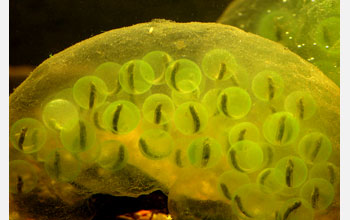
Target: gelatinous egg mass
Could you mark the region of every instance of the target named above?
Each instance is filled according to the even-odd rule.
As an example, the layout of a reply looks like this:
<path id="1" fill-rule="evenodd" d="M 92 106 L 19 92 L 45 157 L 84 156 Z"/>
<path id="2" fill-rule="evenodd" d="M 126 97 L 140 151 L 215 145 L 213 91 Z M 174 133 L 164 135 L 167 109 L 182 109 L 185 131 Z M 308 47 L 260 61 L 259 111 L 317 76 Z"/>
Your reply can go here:
<path id="1" fill-rule="evenodd" d="M 227 8 L 218 20 L 219 23 L 231 25 L 280 43 L 313 64 L 319 68 L 334 82 L 339 86 L 340 79 L 340 0 L 313 0 L 309 1 L 295 0 L 264 1 L 256 0 L 251 0 L 247 1 L 241 0 L 234 0 Z"/>
<path id="2" fill-rule="evenodd" d="M 107 194 L 124 198 L 151 194 L 158 189 L 167 195 L 168 202 L 167 206 L 172 219 L 206 220 L 292 220 L 336 219 L 339 209 L 339 88 L 315 67 L 276 43 L 230 26 L 212 23 L 180 23 L 159 20 L 107 32 L 76 45 L 50 58 L 38 67 L 29 77 L 10 97 L 10 142 L 9 146 L 10 196 L 10 212 L 14 219 L 93 219 L 96 195 Z M 271 8 L 271 14 L 255 24 L 262 25 L 263 31 L 283 40 L 288 38 L 282 31 L 285 27 L 298 28 L 283 9 L 275 13 Z M 337 44 L 330 32 L 319 41 Z M 319 24 L 327 30 L 333 29 L 332 20 Z M 298 1 L 287 0 L 286 4 L 298 5 Z M 275 29 L 268 29 L 269 24 L 276 24 Z M 152 207 L 159 204 L 152 200 Z M 120 206 L 116 206 L 114 210 L 119 212 Z"/>

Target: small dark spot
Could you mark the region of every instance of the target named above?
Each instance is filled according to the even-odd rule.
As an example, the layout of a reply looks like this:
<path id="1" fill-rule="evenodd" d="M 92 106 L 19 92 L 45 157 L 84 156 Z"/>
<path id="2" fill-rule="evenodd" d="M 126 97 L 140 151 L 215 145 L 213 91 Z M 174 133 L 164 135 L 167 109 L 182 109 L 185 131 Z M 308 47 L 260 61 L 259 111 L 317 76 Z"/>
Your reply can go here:
<path id="1" fill-rule="evenodd" d="M 178 149 L 175 154 L 175 161 L 177 166 L 181 168 L 183 167 L 182 161 L 181 158 L 181 151 L 182 150 Z"/>
<path id="2" fill-rule="evenodd" d="M 236 151 L 232 149 L 231 149 L 229 153 L 230 153 L 230 156 L 231 162 L 235 169 L 236 169 L 241 172 L 243 172 L 245 171 L 241 169 L 237 163 L 236 158 Z"/>
<path id="3" fill-rule="evenodd" d="M 17 186 L 17 191 L 20 195 L 22 192 L 22 191 L 24 183 L 22 177 L 18 175 L 17 178 L 17 183 L 16 188 Z"/>
<path id="4" fill-rule="evenodd" d="M 189 108 L 193 121 L 194 125 L 194 132 L 192 133 L 195 133 L 199 131 L 200 129 L 200 120 L 198 114 L 193 105 L 190 105 Z"/>
<path id="5" fill-rule="evenodd" d="M 264 185 L 266 178 L 271 174 L 271 170 L 267 170 L 267 171 L 263 173 L 259 181 L 260 184 L 263 185 Z"/>
<path id="6" fill-rule="evenodd" d="M 206 167 L 209 161 L 210 157 L 210 150 L 209 139 L 206 139 L 203 144 L 203 149 L 202 156 L 201 165 L 202 167 Z"/>
<path id="7" fill-rule="evenodd" d="M 328 169 L 330 177 L 330 183 L 333 184 L 334 184 L 335 180 L 335 173 L 334 168 L 330 165 L 328 165 Z"/>
<path id="8" fill-rule="evenodd" d="M 313 153 L 312 151 L 311 160 L 313 161 L 315 160 L 320 150 L 322 143 L 323 139 L 321 136 L 315 143 L 315 147 Z"/>
<path id="9" fill-rule="evenodd" d="M 18 142 L 18 146 L 20 150 L 23 150 L 23 144 L 25 140 L 25 138 L 28 128 L 25 127 L 21 129 L 20 137 L 19 138 Z"/>
<path id="10" fill-rule="evenodd" d="M 274 97 L 275 93 L 274 89 L 275 90 L 273 81 L 271 77 L 269 77 L 267 78 L 268 82 L 269 96 L 269 100 L 272 100 Z"/>
<path id="11" fill-rule="evenodd" d="M 162 105 L 163 104 L 159 104 L 156 108 L 154 114 L 154 122 L 155 124 L 159 124 L 161 120 L 162 112 L 161 113 Z"/>
<path id="12" fill-rule="evenodd" d="M 292 186 L 293 178 L 293 173 L 294 165 L 292 161 L 293 160 L 289 160 L 286 168 L 286 184 L 289 188 L 290 187 Z"/>
<path id="13" fill-rule="evenodd" d="M 118 132 L 118 123 L 121 111 L 123 107 L 123 105 L 118 105 L 118 106 L 114 114 L 113 120 L 112 125 L 113 123 L 113 130 L 116 132 Z"/>
<path id="14" fill-rule="evenodd" d="M 132 90 L 136 89 L 134 87 L 134 71 L 135 65 L 136 64 L 132 63 L 128 66 L 127 72 L 128 70 L 129 78 L 129 86 L 131 90 Z"/>
<path id="15" fill-rule="evenodd" d="M 222 111 L 224 114 L 225 115 L 228 117 L 230 117 L 230 116 L 227 109 L 227 103 L 228 99 L 226 98 L 228 98 L 226 94 L 223 94 L 221 98 L 221 102 L 220 103 Z"/>
<path id="16" fill-rule="evenodd" d="M 90 86 L 90 90 L 89 105 L 89 109 L 92 109 L 94 105 L 96 96 L 96 87 L 92 82 Z"/>
<path id="17" fill-rule="evenodd" d="M 59 152 L 56 151 L 55 154 L 54 166 L 54 170 L 53 171 L 56 179 L 58 179 L 60 175 L 60 156 Z"/>
<path id="18" fill-rule="evenodd" d="M 312 207 L 315 209 L 318 208 L 318 203 L 320 194 L 319 192 L 319 188 L 317 187 L 315 187 L 312 193 L 311 198 Z"/>
<path id="19" fill-rule="evenodd" d="M 242 129 L 244 130 L 241 130 L 239 134 L 238 141 L 240 141 L 244 140 L 244 136 L 245 136 L 247 130 L 246 129 Z"/>
<path id="20" fill-rule="evenodd" d="M 140 138 L 139 141 L 139 145 L 144 153 L 151 157 L 152 158 L 157 159 L 162 158 L 158 155 L 156 155 L 152 154 L 149 150 L 149 147 L 144 139 Z"/>
<path id="21" fill-rule="evenodd" d="M 86 147 L 86 142 L 87 134 L 86 127 L 83 121 L 80 120 L 79 122 L 79 126 L 80 130 L 79 128 L 80 140 L 80 146 L 81 150 L 84 150 Z"/>
<path id="22" fill-rule="evenodd" d="M 179 91 L 179 90 L 176 83 L 176 75 L 179 69 L 180 64 L 178 63 L 180 62 L 176 62 L 174 65 L 173 69 L 171 73 L 171 83 L 174 88 L 178 91 Z"/>
<path id="23" fill-rule="evenodd" d="M 99 122 L 99 115 L 97 110 L 95 113 L 94 111 L 93 118 L 93 119 L 95 127 L 96 127 L 100 130 L 104 130 L 103 129 L 100 125 Z"/>
<path id="24" fill-rule="evenodd" d="M 120 145 L 119 148 L 118 154 L 118 158 L 116 162 L 115 162 L 113 166 L 114 168 L 118 168 L 118 165 L 119 167 L 121 163 L 122 164 L 125 159 L 125 147 L 124 145 Z"/>
<path id="25" fill-rule="evenodd" d="M 285 126 L 286 116 L 282 116 L 279 121 L 278 128 L 279 128 L 277 133 L 276 134 L 276 140 L 280 142 L 281 144 L 285 131 Z"/>
<path id="26" fill-rule="evenodd" d="M 229 200 L 233 199 L 232 198 L 229 191 L 227 187 L 224 183 L 220 183 L 220 186 L 223 193 L 225 197 Z"/>
<path id="27" fill-rule="evenodd" d="M 217 79 L 220 80 L 222 79 L 226 72 L 226 64 L 225 63 L 221 63 L 220 68 L 220 69 Z"/>
<path id="28" fill-rule="evenodd" d="M 302 119 L 304 118 L 304 105 L 302 97 L 301 100 L 300 98 L 298 103 L 299 111 L 299 118 Z"/>
<path id="29" fill-rule="evenodd" d="M 284 214 L 283 219 L 284 220 L 286 220 L 292 212 L 299 208 L 301 206 L 301 202 L 299 201 L 300 202 L 295 202 L 292 206 L 288 208 Z"/>
<path id="30" fill-rule="evenodd" d="M 238 208 L 240 211 L 242 213 L 246 216 L 250 218 L 252 218 L 252 216 L 247 213 L 244 209 L 242 204 L 241 199 L 237 194 L 234 199 L 236 203 Z"/>

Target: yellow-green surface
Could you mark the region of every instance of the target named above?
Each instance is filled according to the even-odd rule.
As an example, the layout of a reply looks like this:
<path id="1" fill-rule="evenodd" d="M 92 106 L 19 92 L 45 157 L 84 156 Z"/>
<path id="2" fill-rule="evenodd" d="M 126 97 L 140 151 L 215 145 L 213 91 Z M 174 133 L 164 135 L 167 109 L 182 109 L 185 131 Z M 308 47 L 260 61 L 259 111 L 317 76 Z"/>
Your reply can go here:
<path id="1" fill-rule="evenodd" d="M 234 0 L 226 9 L 218 20 L 219 23 L 228 24 L 277 42 L 282 44 L 305 59 L 314 64 L 339 86 L 340 78 L 340 0 L 241 0 Z"/>
<path id="2" fill-rule="evenodd" d="M 33 194 L 43 198 L 49 198 L 73 205 L 95 193 L 106 193 L 117 196 L 136 196 L 160 189 L 169 196 L 169 209 L 174 219 L 236 219 L 236 217 L 255 219 L 268 218 L 272 215 L 292 216 L 291 206 L 297 206 L 300 201 L 300 189 L 307 180 L 294 169 L 294 159 L 278 167 L 283 173 L 275 178 L 283 188 L 280 192 L 272 192 L 260 186 L 259 173 L 266 168 L 274 168 L 279 160 L 288 156 L 302 160 L 298 150 L 298 144 L 304 136 L 313 132 L 323 133 L 330 140 L 333 150 L 328 160 L 333 172 L 339 165 L 339 88 L 315 67 L 279 44 L 230 26 L 211 23 L 180 23 L 159 20 L 152 22 L 110 31 L 77 44 L 43 62 L 10 97 L 10 127 L 19 119 L 29 117 L 39 120 L 57 119 L 62 125 L 51 128 L 52 124 L 44 123 L 47 128 L 47 142 L 37 153 L 24 154 L 10 145 L 10 160 L 24 160 L 32 164 L 38 177 L 38 183 L 32 191 L 20 196 L 10 194 L 11 213 L 19 212 L 22 217 L 35 216 L 33 212 L 18 205 L 23 200 L 30 207 Z M 72 98 L 74 90 L 70 90 L 81 77 L 88 75 L 96 75 L 96 68 L 107 62 L 113 62 L 121 65 L 120 71 L 115 64 L 109 68 L 112 72 L 104 76 L 119 75 L 116 79 L 100 77 L 108 85 L 107 100 L 98 107 L 94 107 L 99 96 L 93 82 L 83 89 L 80 97 L 88 97 L 88 110 L 83 107 Z M 304 110 L 303 99 L 299 99 L 298 111 L 285 114 L 285 100 L 293 91 L 302 91 L 311 95 L 316 104 L 316 112 L 309 118 L 300 118 L 300 112 Z M 163 51 L 164 59 L 172 58 L 163 79 L 158 70 L 155 76 L 143 76 L 152 71 L 137 62 L 152 51 Z M 215 49 L 224 50 L 234 58 L 238 68 L 234 71 L 226 62 L 232 62 L 217 58 L 211 65 L 219 65 L 219 73 L 204 74 L 201 65 L 206 54 Z M 298 205 L 303 208 L 294 213 L 300 215 L 300 210 L 305 210 L 307 216 L 315 216 L 315 220 L 324 217 L 335 219 L 339 216 L 339 183 L 333 180 L 335 196 L 330 206 L 323 212 L 310 210 L 308 202 Z M 260 83 L 267 84 L 266 91 L 270 99 L 264 101 L 253 93 L 252 82 L 257 74 L 264 71 L 274 71 L 283 81 L 283 91 L 275 96 L 280 81 L 268 76 Z M 79 116 L 69 123 L 63 118 L 75 116 L 52 111 L 43 115 L 46 104 L 58 98 L 65 99 L 74 106 Z M 256 137 L 250 137 L 254 132 L 243 130 L 231 132 L 234 127 L 243 122 L 251 122 L 261 134 Z M 144 106 L 145 100 L 153 94 L 164 94 L 171 99 L 164 98 Z M 88 120 L 94 127 L 96 138 L 87 138 L 90 127 L 83 124 L 70 125 Z M 227 179 L 235 179 L 236 172 L 248 180 L 227 186 Z M 68 148 L 60 139 L 60 133 L 64 133 L 75 144 Z M 315 169 L 314 175 L 328 180 L 329 176 Z M 266 120 L 274 114 L 272 126 L 263 126 Z M 18 132 L 17 136 L 25 140 L 25 132 Z M 241 98 L 242 94 L 250 100 L 249 105 Z M 251 150 L 239 141 L 251 143 Z M 271 201 L 274 205 L 260 204 L 265 200 Z M 334 171 L 332 179 L 339 179 L 339 175 Z M 20 189 L 19 181 L 10 183 Z M 53 208 L 48 215 L 52 215 L 59 210 Z M 245 110 L 234 118 L 235 111 Z M 306 163 L 307 172 L 314 166 Z M 210 97 L 203 97 L 215 88 Z M 247 154 L 252 150 L 257 154 L 252 156 Z M 221 176 L 232 170 L 229 177 Z M 240 152 L 227 151 L 232 147 Z M 123 83 L 120 74 L 126 75 Z M 41 215 L 35 218 L 48 219 Z M 319 154 L 315 146 L 314 154 Z M 240 169 L 239 165 L 249 169 Z M 136 64 L 130 65 L 132 59 Z M 116 149 L 111 147 L 115 143 Z M 295 130 L 296 123 L 299 129 Z"/>

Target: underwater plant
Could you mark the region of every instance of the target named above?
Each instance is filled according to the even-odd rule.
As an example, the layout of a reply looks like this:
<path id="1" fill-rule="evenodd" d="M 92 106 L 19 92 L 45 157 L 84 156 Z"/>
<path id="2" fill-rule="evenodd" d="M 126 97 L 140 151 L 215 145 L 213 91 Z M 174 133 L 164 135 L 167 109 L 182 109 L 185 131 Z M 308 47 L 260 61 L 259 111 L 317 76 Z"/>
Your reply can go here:
<path id="1" fill-rule="evenodd" d="M 80 208 L 84 200 L 97 193 L 134 197 L 161 190 L 168 195 L 168 207 L 172 218 L 177 220 L 194 219 L 318 219 L 322 217 L 337 220 L 339 213 L 339 88 L 315 67 L 279 44 L 227 25 L 212 23 L 179 23 L 162 20 L 156 20 L 151 22 L 114 30 L 98 35 L 75 45 L 51 57 L 38 66 L 10 97 L 10 212 L 23 218 L 48 219 L 84 219 L 89 214 Z"/>
<path id="2" fill-rule="evenodd" d="M 258 0 L 234 0 L 226 9 L 217 21 L 220 23 L 232 25 L 249 32 L 257 34 L 261 36 L 280 43 L 315 65 L 333 81 L 339 86 L 340 80 L 340 0 L 266 0 L 262 1 Z"/>

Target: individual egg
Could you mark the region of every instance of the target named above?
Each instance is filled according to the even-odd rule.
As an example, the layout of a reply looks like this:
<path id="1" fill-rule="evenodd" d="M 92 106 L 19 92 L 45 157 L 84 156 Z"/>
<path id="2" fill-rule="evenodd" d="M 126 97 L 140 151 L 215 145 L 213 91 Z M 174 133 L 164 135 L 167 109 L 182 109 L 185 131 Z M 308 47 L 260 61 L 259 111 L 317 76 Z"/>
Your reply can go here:
<path id="1" fill-rule="evenodd" d="M 85 76 L 76 81 L 73 87 L 73 96 L 76 103 L 81 107 L 85 109 L 92 109 L 101 106 L 105 101 L 107 97 L 107 93 L 108 89 L 104 81 L 98 77 L 94 76 Z"/>
<path id="2" fill-rule="evenodd" d="M 131 60 L 122 65 L 122 66 L 119 71 L 119 80 L 120 84 L 124 91 L 128 93 L 129 94 L 142 94 L 148 91 L 152 86 L 155 76 L 155 74 L 151 66 L 146 62 L 142 60 Z"/>
<path id="3" fill-rule="evenodd" d="M 266 193 L 276 193 L 282 190 L 284 186 L 279 180 L 283 178 L 283 174 L 278 170 L 274 168 L 266 168 L 260 172 L 257 178 L 257 183 L 260 187 L 261 190 Z"/>
<path id="4" fill-rule="evenodd" d="M 313 220 L 314 218 L 314 212 L 310 204 L 305 200 L 301 198 L 293 198 L 284 202 L 279 212 L 279 215 L 282 220 Z"/>
<path id="5" fill-rule="evenodd" d="M 266 193 L 262 192 L 257 184 L 246 184 L 239 187 L 232 196 L 232 200 L 231 201 L 234 212 L 239 218 L 244 219 L 263 219 L 268 216 L 272 213 L 275 207 L 275 201 L 271 195 Z"/>
<path id="6" fill-rule="evenodd" d="M 297 119 L 290 113 L 286 112 L 278 112 L 268 116 L 263 125 L 263 133 L 266 140 L 270 143 L 274 145 L 281 146 L 288 145 L 294 142 L 298 136 L 299 134 L 299 123 Z"/>
<path id="7" fill-rule="evenodd" d="M 152 51 L 148 53 L 141 59 L 147 62 L 151 66 L 154 71 L 155 77 L 153 83 L 153 84 L 158 85 L 163 84 L 164 82 L 164 78 L 165 72 L 167 68 L 172 61 L 173 60 L 171 56 L 167 53 L 163 51 Z"/>
<path id="8" fill-rule="evenodd" d="M 319 163 L 315 163 L 310 170 L 309 174 L 309 178 L 322 178 L 326 180 L 332 184 L 333 185 L 337 185 L 335 184 L 339 183 L 339 174 L 340 176 L 339 168 L 337 167 L 333 164 L 329 162 L 323 162 Z"/>
<path id="9" fill-rule="evenodd" d="M 252 85 L 252 90 L 254 94 L 259 100 L 264 101 L 270 101 L 280 97 L 284 89 L 284 82 L 281 76 L 275 72 L 273 71 L 266 70 L 261 72 L 260 72 L 253 78 Z"/>
<path id="10" fill-rule="evenodd" d="M 117 93 L 121 88 L 121 87 L 119 83 L 119 70 L 121 66 L 120 64 L 113 62 L 108 61 L 110 62 L 105 62 L 101 64 L 94 70 L 93 75 L 103 80 L 106 85 L 108 89 L 108 93 L 112 92 Z"/>
<path id="11" fill-rule="evenodd" d="M 332 153 L 332 145 L 330 141 L 327 136 L 321 133 L 317 132 L 312 132 L 312 133 L 305 135 L 301 140 L 298 147 L 298 152 L 299 154 L 306 162 L 311 163 L 316 163 L 323 162 L 328 160 Z"/>
<path id="12" fill-rule="evenodd" d="M 221 49 L 214 49 L 205 54 L 205 55 L 202 61 L 201 65 L 203 72 L 209 79 L 214 80 L 227 80 L 234 74 L 236 74 L 238 68 L 237 65 L 235 57 L 229 52 L 227 50 Z"/>
<path id="13" fill-rule="evenodd" d="M 194 140 L 189 146 L 187 151 L 189 160 L 192 165 L 198 168 L 209 168 L 215 166 L 219 161 L 222 157 L 221 144 L 214 139 L 213 138 L 204 136 Z"/>
<path id="14" fill-rule="evenodd" d="M 174 122 L 177 129 L 182 133 L 186 135 L 189 135 L 197 133 L 203 131 L 207 124 L 208 120 L 208 114 L 206 109 L 201 103 L 197 102 L 188 102 L 181 104 L 175 111 L 174 118 Z"/>
<path id="15" fill-rule="evenodd" d="M 44 163 L 45 169 L 48 175 L 53 179 L 61 181 L 68 182 L 73 180 L 78 176 L 81 171 L 81 162 L 71 153 L 67 150 L 63 148 L 57 148 L 51 152 L 47 157 Z"/>
<path id="16" fill-rule="evenodd" d="M 126 166 L 129 156 L 128 150 L 126 146 L 122 143 L 116 140 L 108 140 L 101 143 L 101 151 L 99 157 L 98 156 L 97 162 L 101 167 L 107 170 L 114 171 L 120 170 L 121 169 Z"/>
<path id="17" fill-rule="evenodd" d="M 310 118 L 315 114 L 316 108 L 316 103 L 310 93 L 305 92 L 301 91 L 295 91 L 288 95 L 286 99 L 285 98 L 284 106 L 285 110 L 292 113 L 295 117 L 297 117 L 302 120 L 306 120 Z"/>
<path id="18" fill-rule="evenodd" d="M 9 162 L 9 189 L 10 193 L 18 194 L 27 193 L 28 193 L 34 189 L 37 185 L 37 175 L 35 170 L 33 166 L 29 162 L 22 160 L 14 160 Z"/>
<path id="19" fill-rule="evenodd" d="M 112 131 L 110 132 L 121 134 L 125 134 L 130 132 L 136 128 L 141 118 L 140 111 L 136 105 L 131 102 L 123 100 L 119 100 L 112 103 L 107 107 L 103 114 L 103 123 L 107 130 Z"/>
<path id="20" fill-rule="evenodd" d="M 167 124 L 172 119 L 175 109 L 174 105 L 172 101 L 169 97 L 169 96 L 163 94 L 157 93 L 158 94 L 153 94 L 146 99 L 143 104 L 142 110 L 143 116 L 148 122 L 160 125 Z"/>
<path id="21" fill-rule="evenodd" d="M 306 180 L 308 173 L 308 169 L 305 163 L 301 158 L 293 156 L 288 156 L 283 158 L 278 161 L 275 167 L 277 171 L 281 172 L 284 175 L 280 175 L 276 176 L 279 182 L 285 186 L 285 187 L 292 188 L 296 188 L 302 185 Z"/>
<path id="22" fill-rule="evenodd" d="M 225 116 L 230 118 L 237 119 L 243 118 L 243 117 L 247 115 L 251 108 L 251 101 L 248 91 L 247 93 L 244 89 L 237 87 L 230 87 L 221 91 L 221 92 L 217 100 L 217 106 L 220 113 Z"/>
<path id="23" fill-rule="evenodd" d="M 232 145 L 228 151 L 228 161 L 231 167 L 237 170 L 237 171 L 251 173 L 257 170 L 262 166 L 263 160 L 263 152 L 260 146 L 256 143 L 252 141 L 248 140 L 242 140 L 244 141 L 239 141 Z"/>
<path id="24" fill-rule="evenodd" d="M 51 129 L 56 131 L 60 131 L 63 129 L 70 129 L 76 125 L 78 123 L 79 119 L 79 114 L 76 107 L 70 102 L 66 100 L 62 99 L 56 99 L 47 103 L 44 108 L 42 112 L 42 116 L 45 126 Z"/>
<path id="25" fill-rule="evenodd" d="M 63 129 L 60 134 L 60 139 L 64 147 L 71 152 L 76 153 L 85 151 L 95 144 L 96 136 L 96 134 L 94 126 L 89 121 L 85 120 L 79 120 L 79 122 L 71 129 Z"/>
<path id="26" fill-rule="evenodd" d="M 166 157 L 170 155 L 172 151 L 174 146 L 174 142 L 173 139 L 168 132 L 165 131 L 160 129 L 150 129 L 152 130 L 147 130 L 142 133 L 140 137 L 138 142 L 139 144 L 139 148 L 142 154 L 149 159 L 156 160 L 158 160 Z"/>
<path id="27" fill-rule="evenodd" d="M 218 188 L 223 197 L 230 201 L 232 200 L 232 196 L 237 189 L 241 186 L 247 184 L 251 183 L 250 182 L 249 176 L 245 173 L 239 172 L 235 170 L 231 170 L 225 172 L 221 174 L 218 180 Z"/>
<path id="28" fill-rule="evenodd" d="M 47 132 L 43 124 L 39 121 L 35 119 L 31 118 L 22 118 L 13 124 L 10 130 L 10 140 L 13 146 L 18 150 L 24 153 L 31 153 L 39 151 L 46 142 L 47 136 Z"/>
<path id="29" fill-rule="evenodd" d="M 255 142 L 259 141 L 260 133 L 257 127 L 253 123 L 249 122 L 244 122 L 237 124 L 230 129 L 228 138 L 231 145 L 239 141 L 246 140 L 250 140 Z"/>
<path id="30" fill-rule="evenodd" d="M 323 210 L 329 207 L 330 205 L 333 201 L 335 194 L 332 184 L 327 181 L 327 180 L 319 178 L 313 178 L 309 180 L 303 185 L 303 186 L 300 191 L 300 196 L 306 200 L 310 203 L 313 209 L 318 210 Z"/>
<path id="31" fill-rule="evenodd" d="M 188 59 L 179 59 L 174 61 L 168 66 L 168 67 L 165 73 L 165 79 L 167 84 L 170 88 L 179 92 L 186 93 L 192 92 L 193 91 L 198 88 L 202 79 L 202 73 L 200 69 L 196 63 Z"/>

